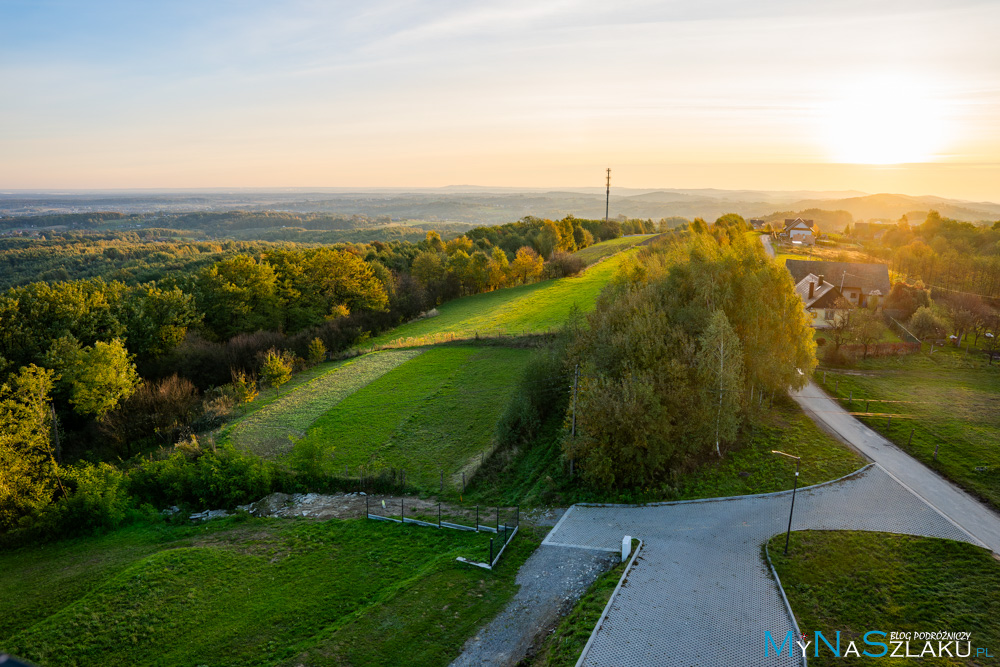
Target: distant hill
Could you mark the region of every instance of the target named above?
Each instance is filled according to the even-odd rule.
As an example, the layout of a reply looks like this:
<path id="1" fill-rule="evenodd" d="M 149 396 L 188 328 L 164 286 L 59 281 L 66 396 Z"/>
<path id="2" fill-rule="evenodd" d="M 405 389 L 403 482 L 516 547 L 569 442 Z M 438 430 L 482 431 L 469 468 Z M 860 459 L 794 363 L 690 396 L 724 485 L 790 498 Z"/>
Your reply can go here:
<path id="1" fill-rule="evenodd" d="M 309 213 L 377 218 L 385 224 L 417 219 L 428 223 L 450 222 L 489 225 L 515 221 L 527 215 L 556 219 L 571 215 L 582 218 L 604 218 L 606 196 L 602 188 L 525 189 L 455 186 L 433 189 L 386 189 L 352 190 L 330 188 L 266 190 L 145 191 L 36 193 L 0 193 L 0 216 L 47 215 L 112 211 L 124 214 L 158 214 L 175 215 L 186 212 L 218 212 L 227 211 Z M 936 209 L 945 217 L 968 221 L 1000 220 L 1000 204 L 989 202 L 969 202 L 938 197 L 889 194 L 870 195 L 854 191 L 774 191 L 694 189 L 630 189 L 613 187 L 610 202 L 610 216 L 659 220 L 676 216 L 712 220 L 730 211 L 747 217 L 764 218 L 785 212 L 810 210 L 845 211 L 856 220 L 896 220 L 903 214 L 920 221 L 929 209 Z"/>

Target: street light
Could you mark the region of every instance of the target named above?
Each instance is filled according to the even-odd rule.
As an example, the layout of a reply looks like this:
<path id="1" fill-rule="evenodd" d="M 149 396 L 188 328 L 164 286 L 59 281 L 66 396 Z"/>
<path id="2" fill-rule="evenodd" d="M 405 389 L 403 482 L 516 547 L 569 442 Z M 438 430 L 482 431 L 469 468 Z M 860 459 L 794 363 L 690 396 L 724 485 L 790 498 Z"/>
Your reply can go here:
<path id="1" fill-rule="evenodd" d="M 787 557 L 790 534 L 790 530 L 792 523 L 792 519 L 794 508 L 795 498 L 797 487 L 797 482 L 799 474 L 800 457 L 792 455 L 776 450 L 772 450 L 772 454 L 780 455 L 789 458 L 796 460 L 796 467 L 791 506 L 790 511 L 788 526 L 786 533 L 786 541 L 784 551 L 784 555 Z"/>

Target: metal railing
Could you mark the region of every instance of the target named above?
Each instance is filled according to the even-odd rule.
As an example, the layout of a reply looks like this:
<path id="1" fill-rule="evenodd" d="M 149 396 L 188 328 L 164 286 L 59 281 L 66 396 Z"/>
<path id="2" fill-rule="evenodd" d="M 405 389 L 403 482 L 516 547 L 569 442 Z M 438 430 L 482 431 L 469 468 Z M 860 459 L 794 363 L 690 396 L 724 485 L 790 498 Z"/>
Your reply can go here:
<path id="1" fill-rule="evenodd" d="M 486 532 L 496 534 L 496 538 L 490 537 L 488 561 L 482 562 L 475 561 L 458 556 L 457 561 L 487 569 L 493 570 L 507 546 L 517 533 L 519 528 L 519 505 L 513 509 L 513 523 L 509 524 L 507 519 L 501 522 L 501 507 L 495 507 L 495 525 L 487 525 L 480 523 L 480 505 L 475 507 L 475 523 L 471 526 L 442 520 L 442 506 L 440 501 L 437 505 L 438 518 L 436 523 L 406 516 L 405 498 L 400 497 L 398 506 L 400 513 L 397 518 L 391 514 L 371 513 L 370 497 L 366 495 L 366 518 L 372 520 L 444 529 L 444 528 L 469 532 Z M 383 500 L 383 506 L 389 512 L 396 508 L 395 501 L 390 505 L 386 505 Z M 494 543 L 500 537 L 499 548 Z"/>

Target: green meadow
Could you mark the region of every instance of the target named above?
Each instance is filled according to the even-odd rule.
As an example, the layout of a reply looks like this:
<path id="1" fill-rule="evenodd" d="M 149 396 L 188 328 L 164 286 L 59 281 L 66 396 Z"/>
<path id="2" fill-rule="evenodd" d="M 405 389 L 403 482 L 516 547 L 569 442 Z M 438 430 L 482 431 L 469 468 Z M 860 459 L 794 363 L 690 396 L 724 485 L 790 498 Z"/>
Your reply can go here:
<path id="1" fill-rule="evenodd" d="M 989 366 L 983 358 L 952 347 L 936 348 L 933 355 L 928 354 L 930 346 L 925 343 L 923 353 L 861 361 L 849 373 L 828 369 L 824 385 L 822 371 L 815 373 L 815 379 L 827 391 L 839 398 L 842 406 L 858 414 L 859 419 L 916 458 L 995 507 L 1000 508 L 1000 401 L 1000 365 Z"/>
<path id="2" fill-rule="evenodd" d="M 582 313 L 592 310 L 599 292 L 611 279 L 618 268 L 633 253 L 624 251 L 589 268 L 579 276 L 549 280 L 465 297 L 444 303 L 437 308 L 438 316 L 424 318 L 404 324 L 369 341 L 365 345 L 380 346 L 415 346 L 454 339 L 473 338 L 477 336 L 518 335 L 529 333 L 541 333 L 560 328 L 565 323 L 574 304 Z"/>
<path id="3" fill-rule="evenodd" d="M 293 439 L 302 437 L 314 421 L 343 399 L 394 368 L 420 354 L 422 349 L 384 351 L 366 355 L 351 360 L 324 364 L 322 372 L 313 372 L 306 380 L 287 384 L 283 394 L 278 395 L 272 390 L 264 390 L 249 407 L 246 415 L 222 430 L 221 438 L 258 455 L 271 458 L 289 450 Z"/>
<path id="4" fill-rule="evenodd" d="M 529 349 L 469 345 L 434 347 L 383 375 L 344 399 L 316 420 L 303 439 L 295 445 L 293 456 L 309 455 L 322 462 L 334 473 L 346 467 L 352 472 L 361 467 L 370 470 L 392 467 L 405 469 L 407 482 L 427 489 L 438 488 L 442 471 L 448 487 L 460 486 L 462 470 L 470 470 L 490 446 L 496 423 L 518 383 L 531 354 Z"/>
<path id="5" fill-rule="evenodd" d="M 617 253 L 640 244 L 656 236 L 655 234 L 649 234 L 647 235 L 632 235 L 606 241 L 589 246 L 573 253 L 577 257 L 581 258 L 586 262 L 588 266 Z"/>
<path id="6" fill-rule="evenodd" d="M 40 665 L 294 665 L 298 664 L 403 665 L 440 665 L 449 663 L 482 622 L 496 614 L 517 590 L 513 577 L 538 541 L 528 529 L 515 538 L 497 570 L 490 572 L 455 562 L 457 555 L 481 559 L 488 546 L 488 535 L 359 520 L 316 522 L 306 520 L 282 521 L 236 517 L 201 526 L 141 525 L 106 535 L 0 553 L 0 598 L 5 602 L 0 621 L 0 644 L 3 650 Z"/>
<path id="7" fill-rule="evenodd" d="M 841 631 L 842 652 L 852 640 L 860 650 L 878 655 L 883 648 L 864 644 L 863 634 L 870 630 L 909 632 L 958 631 L 971 633 L 972 647 L 987 647 L 995 658 L 1000 639 L 1000 563 L 988 550 L 965 543 L 941 539 L 892 534 L 846 531 L 804 531 L 791 533 L 788 557 L 783 555 L 784 535 L 775 536 L 769 543 L 769 553 L 800 628 L 813 640 L 812 631 L 820 630 L 836 647 L 836 631 Z M 878 665 L 881 660 L 864 657 L 834 657 L 824 644 L 817 658 L 814 645 L 809 648 L 809 666 Z M 975 648 L 971 659 L 923 657 L 920 665 L 995 665 L 995 660 L 975 659 Z M 911 650 L 918 654 L 925 646 L 923 640 L 911 642 Z M 889 639 L 876 637 L 872 640 L 885 642 Z"/>

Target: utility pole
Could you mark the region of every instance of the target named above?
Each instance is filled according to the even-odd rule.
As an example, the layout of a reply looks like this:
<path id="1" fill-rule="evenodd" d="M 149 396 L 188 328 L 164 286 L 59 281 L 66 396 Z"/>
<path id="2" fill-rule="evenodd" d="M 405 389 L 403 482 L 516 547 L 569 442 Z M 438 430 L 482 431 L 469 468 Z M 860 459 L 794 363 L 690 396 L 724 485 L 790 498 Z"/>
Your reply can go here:
<path id="1" fill-rule="evenodd" d="M 607 167 L 606 171 L 607 175 L 606 180 L 606 209 L 605 222 L 607 225 L 609 214 L 609 208 L 610 186 L 610 177 L 611 169 Z"/>

